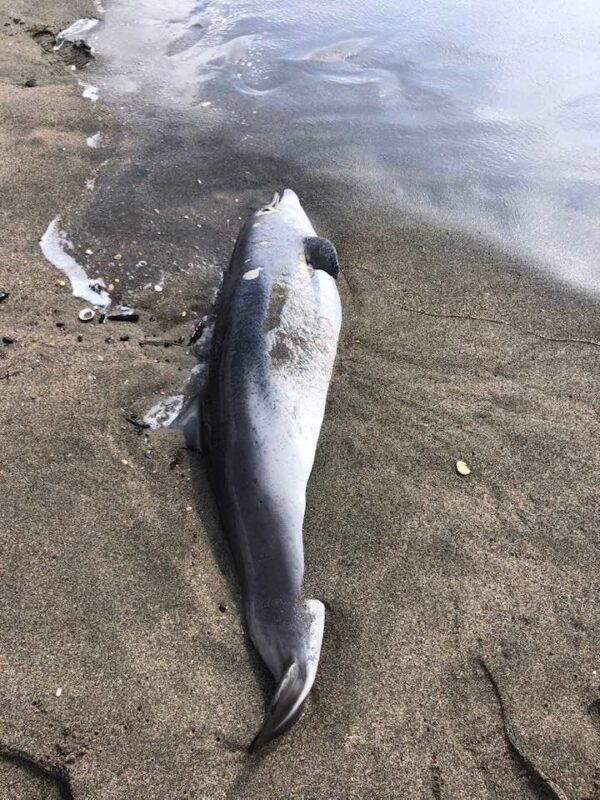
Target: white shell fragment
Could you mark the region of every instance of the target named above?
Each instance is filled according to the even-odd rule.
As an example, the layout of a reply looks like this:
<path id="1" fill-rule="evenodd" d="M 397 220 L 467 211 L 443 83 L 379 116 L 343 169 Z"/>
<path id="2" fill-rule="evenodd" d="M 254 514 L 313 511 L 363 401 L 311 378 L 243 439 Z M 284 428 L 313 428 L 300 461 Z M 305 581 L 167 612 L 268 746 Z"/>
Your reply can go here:
<path id="1" fill-rule="evenodd" d="M 471 470 L 465 461 L 461 460 L 458 460 L 455 465 L 457 473 L 463 476 L 468 476 L 471 472 Z"/>
<path id="2" fill-rule="evenodd" d="M 84 308 L 79 311 L 78 316 L 79 320 L 83 322 L 88 322 L 93 319 L 95 315 L 95 311 L 90 308 Z"/>

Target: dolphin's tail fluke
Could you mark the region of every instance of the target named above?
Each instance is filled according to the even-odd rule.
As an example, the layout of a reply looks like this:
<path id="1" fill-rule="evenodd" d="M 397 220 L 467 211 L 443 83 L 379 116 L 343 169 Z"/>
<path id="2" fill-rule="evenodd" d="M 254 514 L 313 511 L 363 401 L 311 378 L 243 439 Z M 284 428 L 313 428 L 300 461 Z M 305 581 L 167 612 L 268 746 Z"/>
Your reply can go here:
<path id="1" fill-rule="evenodd" d="M 291 658 L 282 666 L 277 687 L 270 703 L 263 725 L 250 746 L 249 751 L 254 752 L 289 729 L 299 717 L 304 703 L 313 685 L 316 675 L 320 654 L 323 635 L 325 613 L 323 604 L 317 600 L 308 600 L 303 603 L 303 609 L 306 622 L 300 647 L 295 647 Z"/>

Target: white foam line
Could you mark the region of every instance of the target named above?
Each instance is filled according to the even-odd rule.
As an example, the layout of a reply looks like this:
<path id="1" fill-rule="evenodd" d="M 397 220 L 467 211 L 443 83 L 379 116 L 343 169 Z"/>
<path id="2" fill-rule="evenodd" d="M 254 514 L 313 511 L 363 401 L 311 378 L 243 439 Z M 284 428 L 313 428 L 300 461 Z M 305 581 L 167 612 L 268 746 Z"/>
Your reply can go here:
<path id="1" fill-rule="evenodd" d="M 40 247 L 45 258 L 68 277 L 71 284 L 73 296 L 83 299 L 92 305 L 106 307 L 110 305 L 111 301 L 110 295 L 103 289 L 96 291 L 91 287 L 95 286 L 105 286 L 103 279 L 93 280 L 89 279 L 83 267 L 69 254 L 65 251 L 66 247 L 72 248 L 72 244 L 68 240 L 65 233 L 60 229 L 60 217 L 56 217 L 50 224 L 40 240 Z"/>
<path id="2" fill-rule="evenodd" d="M 99 20 L 95 18 L 81 18 L 65 29 L 57 34 L 57 41 L 64 40 L 75 42 L 85 39 L 85 34 L 94 29 L 99 24 Z"/>
<path id="3" fill-rule="evenodd" d="M 99 98 L 100 90 L 96 87 L 92 85 L 79 80 L 79 86 L 83 88 L 82 96 L 87 99 L 91 100 L 93 102 L 97 102 Z"/>

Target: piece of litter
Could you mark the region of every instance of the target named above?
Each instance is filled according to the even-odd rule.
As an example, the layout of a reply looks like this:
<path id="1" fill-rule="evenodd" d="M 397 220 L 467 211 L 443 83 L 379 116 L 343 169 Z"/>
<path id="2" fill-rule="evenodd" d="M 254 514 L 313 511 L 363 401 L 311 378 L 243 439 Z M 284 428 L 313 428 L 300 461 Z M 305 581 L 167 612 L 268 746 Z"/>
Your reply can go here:
<path id="1" fill-rule="evenodd" d="M 89 248 L 85 250 L 85 253 L 88 255 L 92 255 L 94 251 Z"/>
<path id="2" fill-rule="evenodd" d="M 193 508 L 192 506 L 186 506 L 186 512 L 190 512 L 194 509 Z"/>
<path id="3" fill-rule="evenodd" d="M 59 44 L 61 40 L 66 40 L 72 42 L 85 41 L 85 35 L 98 25 L 99 20 L 94 18 L 83 18 L 77 20 L 67 28 L 59 32 L 56 37 Z M 59 49 L 60 44 L 54 47 L 55 50 Z"/>
<path id="4" fill-rule="evenodd" d="M 119 253 L 118 253 L 113 256 L 114 260 L 119 261 L 122 259 L 122 255 Z"/>
<path id="5" fill-rule="evenodd" d="M 161 292 L 163 291 L 163 287 L 161 285 L 157 284 L 154 287 L 154 291 L 157 292 Z"/>
<path id="6" fill-rule="evenodd" d="M 121 463 L 124 465 L 128 465 L 129 463 L 127 459 L 121 459 Z"/>
<path id="7" fill-rule="evenodd" d="M 463 476 L 468 476 L 471 472 L 471 470 L 464 460 L 458 460 L 455 465 L 457 473 Z"/>
<path id="8" fill-rule="evenodd" d="M 90 308 L 85 308 L 79 311 L 78 316 L 79 320 L 83 322 L 88 322 L 93 319 L 95 315 L 95 311 Z"/>
<path id="9" fill-rule="evenodd" d="M 55 692 L 55 696 L 58 698 L 62 695 L 62 691 L 63 691 L 62 687 L 58 687 Z"/>

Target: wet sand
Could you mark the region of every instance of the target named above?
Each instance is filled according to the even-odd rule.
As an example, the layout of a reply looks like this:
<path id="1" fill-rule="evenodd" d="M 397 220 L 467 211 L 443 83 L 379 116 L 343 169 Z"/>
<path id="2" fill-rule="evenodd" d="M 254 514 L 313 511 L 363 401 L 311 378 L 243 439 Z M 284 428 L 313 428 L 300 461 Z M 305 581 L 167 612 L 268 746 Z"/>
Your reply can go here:
<path id="1" fill-rule="evenodd" d="M 321 231 L 337 242 L 345 274 L 340 283 L 346 321 L 309 496 L 305 534 L 307 595 L 322 598 L 329 605 L 319 677 L 301 722 L 278 744 L 253 760 L 244 753 L 260 723 L 270 682 L 246 642 L 235 579 L 200 462 L 184 450 L 177 434 L 167 431 L 139 435 L 125 417 L 142 414 L 161 394 L 176 391 L 192 359 L 183 347 L 139 346 L 147 338 L 175 339 L 189 332 L 180 297 L 148 298 L 139 324 L 83 325 L 76 320 L 80 306 L 39 252 L 38 239 L 53 216 L 77 205 L 97 157 L 85 137 L 110 127 L 109 110 L 82 100 L 75 79 L 31 37 L 40 27 L 57 31 L 79 17 L 94 15 L 89 3 L 0 3 L 1 238 L 0 287 L 11 294 L 0 306 L 0 334 L 15 340 L 0 346 L 2 553 L 0 564 L 0 754 L 21 753 L 23 759 L 0 758 L 0 797 L 21 798 L 295 798 L 587 798 L 599 797 L 600 682 L 598 617 L 599 391 L 598 303 L 556 284 L 479 240 L 420 225 L 385 207 L 371 207 L 338 177 L 307 173 L 298 189 Z M 265 195 L 256 176 L 240 214 Z M 469 463 L 472 474 L 461 478 L 453 467 L 459 457 Z M 205 289 L 192 299 L 200 312 L 209 299 Z"/>

